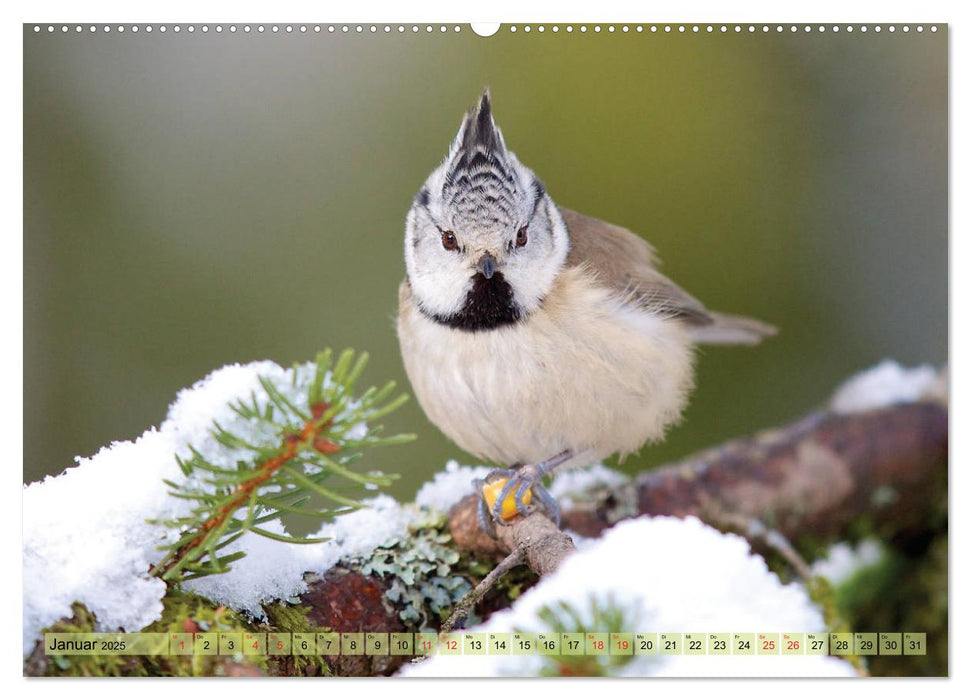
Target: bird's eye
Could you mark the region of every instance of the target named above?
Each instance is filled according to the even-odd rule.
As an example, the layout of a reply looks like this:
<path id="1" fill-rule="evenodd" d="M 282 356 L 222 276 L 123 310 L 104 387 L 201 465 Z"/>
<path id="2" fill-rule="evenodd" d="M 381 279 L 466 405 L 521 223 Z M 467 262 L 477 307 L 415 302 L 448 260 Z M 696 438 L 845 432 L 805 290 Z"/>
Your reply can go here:
<path id="1" fill-rule="evenodd" d="M 517 231 L 516 240 L 516 247 L 522 247 L 526 245 L 528 240 L 528 235 L 527 226 L 523 226 Z"/>
<path id="2" fill-rule="evenodd" d="M 454 234 L 450 231 L 446 231 L 442 233 L 442 241 L 443 247 L 447 250 L 455 250 L 458 246 L 457 240 Z"/>

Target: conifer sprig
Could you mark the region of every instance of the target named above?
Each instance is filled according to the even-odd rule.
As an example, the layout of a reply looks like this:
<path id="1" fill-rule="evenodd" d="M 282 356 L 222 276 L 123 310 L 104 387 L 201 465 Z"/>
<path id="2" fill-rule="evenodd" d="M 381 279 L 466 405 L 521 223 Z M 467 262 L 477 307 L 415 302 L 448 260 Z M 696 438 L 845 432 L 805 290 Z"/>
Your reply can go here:
<path id="1" fill-rule="evenodd" d="M 247 438 L 213 421 L 212 436 L 235 460 L 235 469 L 216 464 L 191 445 L 188 459 L 176 458 L 185 477 L 182 483 L 165 480 L 172 496 L 196 502 L 189 515 L 160 522 L 182 533 L 150 573 L 168 581 L 184 581 L 229 570 L 229 564 L 245 555 L 244 551 L 221 556 L 220 551 L 247 532 L 290 543 L 320 543 L 327 538 L 295 537 L 274 532 L 259 526 L 286 513 L 325 520 L 361 507 L 360 496 L 390 485 L 397 475 L 355 471 L 351 466 L 361 457 L 360 448 L 398 444 L 415 439 L 410 433 L 381 438 L 381 427 L 371 423 L 398 408 L 409 398 L 404 394 L 391 398 L 396 384 L 390 381 L 381 388 L 371 387 L 355 399 L 351 393 L 369 358 L 345 349 L 334 362 L 330 349 L 318 355 L 312 374 L 292 368 L 292 384 L 286 392 L 264 376 L 259 378 L 266 397 L 252 396 L 229 405 L 249 429 Z M 307 506 L 315 495 L 329 505 L 323 508 Z M 252 435 L 269 435 L 271 439 L 259 439 Z"/>

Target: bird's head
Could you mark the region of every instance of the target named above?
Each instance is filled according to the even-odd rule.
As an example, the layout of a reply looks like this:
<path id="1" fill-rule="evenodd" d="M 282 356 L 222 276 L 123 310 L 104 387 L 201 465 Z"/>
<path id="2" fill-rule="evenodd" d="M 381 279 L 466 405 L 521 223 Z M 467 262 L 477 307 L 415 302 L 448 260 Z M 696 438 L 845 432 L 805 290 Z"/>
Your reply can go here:
<path id="1" fill-rule="evenodd" d="M 504 139 L 493 118 L 488 90 L 466 115 L 443 163 L 431 173 L 415 198 L 406 220 L 405 253 L 408 280 L 421 312 L 439 322 L 465 330 L 488 330 L 520 321 L 541 304 L 565 262 L 569 247 L 568 233 L 556 207 L 535 174 L 506 149 Z"/>

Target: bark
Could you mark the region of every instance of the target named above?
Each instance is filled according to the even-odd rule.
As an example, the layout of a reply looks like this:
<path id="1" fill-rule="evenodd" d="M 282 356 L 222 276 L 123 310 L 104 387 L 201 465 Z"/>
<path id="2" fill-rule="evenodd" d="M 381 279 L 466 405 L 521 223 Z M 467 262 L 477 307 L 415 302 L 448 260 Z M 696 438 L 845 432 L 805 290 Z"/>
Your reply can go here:
<path id="1" fill-rule="evenodd" d="M 525 563 L 540 576 L 553 572 L 567 555 L 575 551 L 573 540 L 543 514 L 537 512 L 525 517 L 517 517 L 506 525 L 497 525 L 497 536 L 495 540 L 480 529 L 477 516 L 478 495 L 471 494 L 454 506 L 449 513 L 449 530 L 457 546 L 481 556 L 505 556 L 521 545 L 525 548 Z"/>
<path id="2" fill-rule="evenodd" d="M 564 513 L 563 528 L 593 537 L 625 517 L 644 515 L 695 516 L 718 528 L 734 527 L 741 519 L 757 520 L 793 539 L 805 535 L 824 540 L 841 536 L 853 522 L 864 516 L 891 537 L 918 533 L 936 518 L 946 518 L 948 435 L 948 411 L 946 405 L 933 401 L 897 405 L 858 414 L 815 413 L 791 425 L 731 442 L 640 475 L 630 483 L 591 502 L 579 503 Z M 456 544 L 479 555 L 499 556 L 514 549 L 522 529 L 532 529 L 535 515 L 502 530 L 497 542 L 486 537 L 476 526 L 474 498 L 466 498 L 449 513 L 449 527 Z M 570 548 L 562 547 L 536 556 L 537 574 L 557 567 Z"/>

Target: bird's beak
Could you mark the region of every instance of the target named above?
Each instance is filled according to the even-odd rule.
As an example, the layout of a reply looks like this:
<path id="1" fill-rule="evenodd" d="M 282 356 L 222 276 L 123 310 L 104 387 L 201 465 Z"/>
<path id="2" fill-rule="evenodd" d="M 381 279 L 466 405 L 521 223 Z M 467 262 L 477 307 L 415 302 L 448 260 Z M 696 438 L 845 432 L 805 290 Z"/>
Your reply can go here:
<path id="1" fill-rule="evenodd" d="M 486 252 L 478 261 L 477 266 L 478 271 L 482 274 L 485 279 L 490 280 L 494 275 L 497 264 L 496 260 L 491 253 Z"/>

